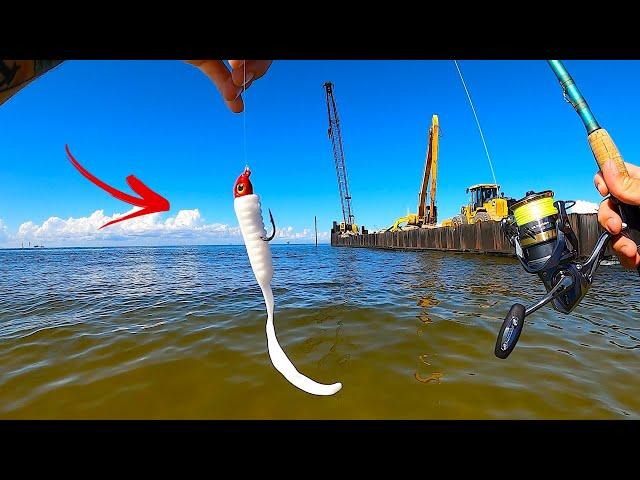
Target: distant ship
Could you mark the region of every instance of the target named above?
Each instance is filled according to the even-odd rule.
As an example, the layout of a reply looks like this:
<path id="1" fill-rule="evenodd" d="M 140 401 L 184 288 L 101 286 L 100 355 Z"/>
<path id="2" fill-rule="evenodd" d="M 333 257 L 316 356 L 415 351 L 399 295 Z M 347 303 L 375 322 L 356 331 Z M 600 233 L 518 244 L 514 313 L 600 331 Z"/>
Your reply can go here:
<path id="1" fill-rule="evenodd" d="M 31 242 L 29 240 L 29 248 L 45 248 L 44 245 L 35 245 L 31 246 Z M 24 248 L 24 244 L 22 241 L 21 248 Z"/>

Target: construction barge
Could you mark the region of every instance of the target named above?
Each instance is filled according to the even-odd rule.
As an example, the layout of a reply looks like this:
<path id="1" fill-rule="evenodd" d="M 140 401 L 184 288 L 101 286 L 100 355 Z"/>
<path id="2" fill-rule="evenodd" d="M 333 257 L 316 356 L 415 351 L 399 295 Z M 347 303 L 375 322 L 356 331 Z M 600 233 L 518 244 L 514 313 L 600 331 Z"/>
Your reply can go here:
<path id="1" fill-rule="evenodd" d="M 342 219 L 338 222 L 334 221 L 331 231 L 331 245 L 335 247 L 355 247 L 379 249 L 420 251 L 425 250 L 516 256 L 515 249 L 502 231 L 500 221 L 508 216 L 511 206 L 516 203 L 515 199 L 504 196 L 494 178 L 494 183 L 478 183 L 467 188 L 466 192 L 470 195 L 468 204 L 462 206 L 460 215 L 441 221 L 439 227 L 436 203 L 436 192 L 439 157 L 439 118 L 437 114 L 432 115 L 432 122 L 428 132 L 426 157 L 418 197 L 416 213 L 409 213 L 397 219 L 390 228 L 385 231 L 370 233 L 363 227 L 356 224 L 351 202 L 340 122 L 332 82 L 325 82 L 328 118 L 328 136 L 331 141 L 342 209 Z M 569 221 L 578 241 L 578 256 L 583 259 L 590 255 L 603 231 L 598 222 L 596 213 L 580 214 L 569 214 Z M 606 257 L 612 256 L 613 252 L 609 244 L 604 252 Z"/>
<path id="2" fill-rule="evenodd" d="M 487 221 L 464 225 L 441 227 L 407 229 L 393 232 L 389 231 L 369 233 L 363 228 L 361 234 L 353 235 L 341 235 L 339 223 L 334 222 L 331 232 L 331 245 L 335 247 L 354 247 L 378 249 L 422 251 L 429 250 L 515 256 L 515 250 L 501 230 L 499 221 Z M 574 214 L 568 214 L 571 225 L 578 239 L 579 245 L 578 252 L 580 257 L 584 258 L 589 256 L 603 230 L 598 223 L 597 214 Z M 604 256 L 614 255 L 612 249 L 608 246 Z"/>

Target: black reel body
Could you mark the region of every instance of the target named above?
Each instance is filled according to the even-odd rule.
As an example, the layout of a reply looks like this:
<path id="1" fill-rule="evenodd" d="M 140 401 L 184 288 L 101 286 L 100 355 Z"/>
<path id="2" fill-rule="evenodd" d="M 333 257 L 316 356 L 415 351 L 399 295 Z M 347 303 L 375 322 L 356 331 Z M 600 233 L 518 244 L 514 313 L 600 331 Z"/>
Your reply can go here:
<path id="1" fill-rule="evenodd" d="M 625 235 L 632 240 L 638 245 L 640 245 L 640 208 L 637 206 L 632 206 L 621 202 L 614 197 L 611 197 L 616 204 L 622 221 L 626 226 L 625 231 Z M 640 272 L 640 266 L 639 268 L 639 274 Z"/>
<path id="2" fill-rule="evenodd" d="M 585 262 L 578 262 L 578 240 L 571 226 L 564 201 L 554 201 L 552 191 L 539 192 L 530 192 L 512 206 L 513 213 L 501 221 L 501 227 L 503 232 L 514 246 L 517 256 L 526 272 L 537 274 L 544 284 L 547 294 L 534 304 L 528 307 L 518 304 L 513 305 L 504 321 L 496 342 L 494 354 L 500 358 L 507 358 L 514 349 L 524 325 L 524 318 L 550 302 L 557 311 L 565 314 L 569 313 L 578 305 L 592 284 L 594 274 L 601 261 L 611 236 L 607 231 L 600 236 L 590 257 Z"/>

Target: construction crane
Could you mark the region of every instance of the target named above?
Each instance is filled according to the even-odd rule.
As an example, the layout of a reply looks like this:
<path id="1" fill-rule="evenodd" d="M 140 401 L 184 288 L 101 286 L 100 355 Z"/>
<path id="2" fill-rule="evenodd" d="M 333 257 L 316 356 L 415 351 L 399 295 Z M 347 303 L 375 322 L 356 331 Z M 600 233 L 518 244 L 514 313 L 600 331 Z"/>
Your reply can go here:
<path id="1" fill-rule="evenodd" d="M 436 187 L 439 146 L 439 121 L 438 116 L 434 114 L 432 117 L 432 124 L 429 130 L 427 150 L 421 186 L 418 195 L 417 214 L 411 214 L 398 218 L 392 226 L 386 231 L 397 231 L 402 229 L 401 224 L 406 223 L 406 227 L 415 228 L 435 226 L 437 222 L 437 208 L 435 204 L 436 196 Z M 430 192 L 430 201 L 429 206 L 426 205 L 427 193 L 431 179 Z"/>
<path id="2" fill-rule="evenodd" d="M 340 224 L 339 229 L 341 235 L 356 235 L 358 231 L 351 205 L 351 197 L 349 193 L 347 174 L 340 122 L 335 99 L 333 92 L 333 85 L 330 81 L 323 84 L 326 91 L 326 99 L 329 124 L 328 131 L 328 135 L 331 140 L 338 182 L 339 191 L 343 215 L 343 220 Z"/>

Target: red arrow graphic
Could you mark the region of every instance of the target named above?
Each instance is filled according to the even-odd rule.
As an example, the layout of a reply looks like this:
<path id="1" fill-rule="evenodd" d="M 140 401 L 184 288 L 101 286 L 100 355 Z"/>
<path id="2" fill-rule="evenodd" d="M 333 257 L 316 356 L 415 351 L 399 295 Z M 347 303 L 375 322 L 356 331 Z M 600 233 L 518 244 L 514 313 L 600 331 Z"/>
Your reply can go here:
<path id="1" fill-rule="evenodd" d="M 65 145 L 66 152 L 72 164 L 76 167 L 81 174 L 93 183 L 109 193 L 114 197 L 125 202 L 135 206 L 142 207 L 142 209 L 120 218 L 111 221 L 101 226 L 99 229 L 118 222 L 139 216 L 163 211 L 167 211 L 171 208 L 169 201 L 146 186 L 143 182 L 133 175 L 129 175 L 126 179 L 128 184 L 141 198 L 129 195 L 114 188 L 103 182 L 89 172 L 74 158 L 69 149 L 68 145 Z"/>

